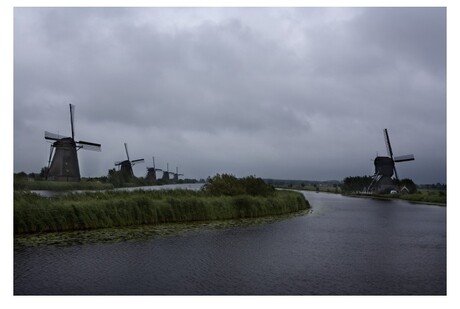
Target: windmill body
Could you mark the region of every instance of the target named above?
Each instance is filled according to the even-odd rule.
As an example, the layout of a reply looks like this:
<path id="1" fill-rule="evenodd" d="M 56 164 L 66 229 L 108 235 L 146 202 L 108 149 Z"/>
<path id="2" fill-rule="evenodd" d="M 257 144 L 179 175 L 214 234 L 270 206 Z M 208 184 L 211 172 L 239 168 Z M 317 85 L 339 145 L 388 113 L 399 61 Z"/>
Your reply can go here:
<path id="1" fill-rule="evenodd" d="M 131 163 L 129 160 L 125 160 L 120 163 L 120 168 L 122 176 L 125 179 L 129 179 L 133 177 L 134 177 L 134 175 Z"/>
<path id="2" fill-rule="evenodd" d="M 393 157 L 393 153 L 389 138 L 388 131 L 387 129 L 384 129 L 384 135 L 385 141 L 387 148 L 388 156 L 377 156 L 374 161 L 375 171 L 374 175 L 372 176 L 372 180 L 367 190 L 368 192 L 387 193 L 393 190 L 398 191 L 398 187 L 394 183 L 392 179 L 393 174 L 398 182 L 399 181 L 398 176 L 396 169 L 395 162 L 402 162 L 415 160 L 413 154 L 396 157 Z"/>
<path id="3" fill-rule="evenodd" d="M 63 138 L 53 143 L 52 146 L 55 150 L 53 159 L 49 167 L 48 171 L 48 175 L 47 179 L 55 181 L 80 181 L 81 178 L 80 175 L 76 143 L 70 138 Z"/>
<path id="4" fill-rule="evenodd" d="M 46 178 L 49 180 L 58 181 L 70 181 L 77 182 L 81 180 L 77 152 L 80 149 L 97 151 L 101 151 L 101 145 L 99 144 L 82 141 L 75 141 L 74 136 L 74 106 L 70 104 L 71 133 L 71 137 L 62 136 L 45 131 L 45 139 L 53 141 L 50 148 L 50 157 L 48 165 L 48 169 Z"/>

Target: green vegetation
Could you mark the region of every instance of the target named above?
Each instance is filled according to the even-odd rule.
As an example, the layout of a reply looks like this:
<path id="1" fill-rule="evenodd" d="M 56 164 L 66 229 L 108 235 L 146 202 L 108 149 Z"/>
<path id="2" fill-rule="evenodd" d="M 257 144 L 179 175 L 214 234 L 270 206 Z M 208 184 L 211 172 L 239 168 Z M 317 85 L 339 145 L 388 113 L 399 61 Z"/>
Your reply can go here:
<path id="1" fill-rule="evenodd" d="M 416 193 L 412 194 L 397 194 L 396 198 L 406 200 L 411 202 L 430 203 L 445 205 L 446 205 L 447 199 L 447 195 L 445 190 L 418 190 Z"/>
<path id="2" fill-rule="evenodd" d="M 368 176 L 354 176 L 352 177 L 346 177 L 343 181 L 342 185 L 341 186 L 342 192 L 346 193 L 355 192 L 359 192 L 366 191 L 372 181 L 372 177 Z"/>
<path id="3" fill-rule="evenodd" d="M 64 231 L 72 231 L 102 228 L 180 222 L 189 222 L 263 217 L 290 213 L 308 209 L 309 205 L 302 194 L 297 192 L 272 190 L 263 197 L 262 192 L 269 191 L 269 186 L 261 184 L 256 178 L 252 178 L 237 180 L 236 185 L 243 183 L 252 184 L 242 192 L 238 191 L 233 194 L 224 194 L 229 187 L 224 186 L 225 190 L 220 192 L 211 185 L 198 192 L 186 190 L 175 190 L 119 192 L 112 191 L 62 195 L 48 198 L 29 193 L 14 192 L 14 226 L 15 234 Z M 233 177 L 221 176 L 217 175 L 212 183 L 220 182 L 222 178 L 233 183 Z"/>
<path id="4" fill-rule="evenodd" d="M 203 187 L 203 191 L 215 196 L 225 195 L 226 196 L 234 196 L 238 195 L 247 194 L 257 196 L 269 196 L 273 195 L 275 191 L 274 187 L 265 183 L 262 179 L 251 176 L 239 179 L 232 175 L 224 174 L 222 175 L 218 174 L 212 178 L 209 178 L 207 182 Z"/>

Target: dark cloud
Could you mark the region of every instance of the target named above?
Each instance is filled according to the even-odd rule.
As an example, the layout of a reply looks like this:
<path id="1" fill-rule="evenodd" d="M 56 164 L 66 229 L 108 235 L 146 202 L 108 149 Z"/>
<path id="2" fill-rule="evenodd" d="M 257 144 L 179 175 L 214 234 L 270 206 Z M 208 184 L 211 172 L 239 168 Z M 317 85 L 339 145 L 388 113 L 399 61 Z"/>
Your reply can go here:
<path id="1" fill-rule="evenodd" d="M 14 14 L 14 171 L 38 171 L 46 164 L 49 146 L 43 138 L 43 130 L 69 134 L 68 103 L 76 105 L 77 138 L 102 143 L 102 153 L 79 152 L 82 174 L 86 176 L 104 176 L 114 163 L 124 157 L 123 142 L 128 142 L 132 156 L 144 157 L 148 163 L 155 154 L 157 166 L 174 169 L 176 165 L 188 177 L 204 178 L 217 172 L 227 172 L 242 176 L 250 174 L 272 178 L 335 179 L 372 173 L 372 157 L 386 153 L 382 130 L 388 127 L 396 154 L 415 153 L 416 161 L 401 165 L 401 176 L 411 177 L 418 182 L 446 182 L 446 10 L 441 8 L 217 8 L 211 9 L 161 8 L 16 8 Z M 145 175 L 145 164 L 134 167 L 138 176 Z"/>

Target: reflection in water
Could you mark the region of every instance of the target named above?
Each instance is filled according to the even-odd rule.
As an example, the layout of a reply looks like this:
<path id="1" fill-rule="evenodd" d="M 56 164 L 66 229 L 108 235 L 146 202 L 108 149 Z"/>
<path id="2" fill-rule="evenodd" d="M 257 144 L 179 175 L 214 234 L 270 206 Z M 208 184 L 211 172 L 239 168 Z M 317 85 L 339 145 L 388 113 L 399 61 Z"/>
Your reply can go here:
<path id="1" fill-rule="evenodd" d="M 16 245 L 14 259 L 14 294 L 64 294 L 191 295 L 195 294 L 206 295 L 224 294 L 235 295 L 295 295 L 336 294 L 342 295 L 413 294 L 446 294 L 446 212 L 444 207 L 414 205 L 400 201 L 379 201 L 346 197 L 340 195 L 306 192 L 306 196 L 313 208 L 312 213 L 259 223 L 231 224 L 226 226 L 198 225 L 169 233 L 147 233 L 142 237 L 127 237 L 128 241 L 89 241 L 78 243 L 70 241 L 65 246 L 55 245 L 26 246 Z M 83 233 L 74 239 L 86 237 Z M 116 238 L 112 232 L 106 232 Z"/>

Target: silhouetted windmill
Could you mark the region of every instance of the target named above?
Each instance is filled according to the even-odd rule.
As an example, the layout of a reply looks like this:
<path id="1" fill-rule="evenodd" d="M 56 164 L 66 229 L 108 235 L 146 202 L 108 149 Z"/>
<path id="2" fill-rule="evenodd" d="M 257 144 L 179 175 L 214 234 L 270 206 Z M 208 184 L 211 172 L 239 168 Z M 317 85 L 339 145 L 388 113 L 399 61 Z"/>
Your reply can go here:
<path id="1" fill-rule="evenodd" d="M 48 169 L 46 177 L 48 180 L 63 181 L 81 181 L 77 152 L 80 149 L 96 151 L 101 151 L 101 144 L 94 143 L 83 141 L 75 141 L 74 126 L 74 115 L 75 107 L 69 103 L 70 111 L 71 137 L 67 137 L 45 131 L 45 139 L 48 140 L 54 141 L 50 147 L 50 152 L 48 164 Z"/>
<path id="2" fill-rule="evenodd" d="M 147 167 L 147 174 L 146 179 L 155 182 L 157 180 L 156 176 L 156 172 L 158 171 L 162 171 L 162 169 L 159 169 L 155 167 L 155 158 L 153 157 L 152 156 L 153 160 L 153 167 Z"/>
<path id="3" fill-rule="evenodd" d="M 124 143 L 126 154 L 127 156 L 127 160 L 115 162 L 115 166 L 117 166 L 120 168 L 122 177 L 126 181 L 133 177 L 134 177 L 134 172 L 133 174 L 132 166 L 136 164 L 136 163 L 140 163 L 144 162 L 144 159 L 142 159 L 130 160 L 128 150 L 127 143 Z"/>
<path id="4" fill-rule="evenodd" d="M 167 163 L 167 169 L 165 170 L 163 170 L 163 174 L 162 179 L 164 181 L 169 182 L 170 178 L 169 175 L 171 174 L 175 174 L 171 172 L 169 172 L 169 163 Z"/>
<path id="5" fill-rule="evenodd" d="M 393 157 L 393 153 L 387 129 L 384 129 L 384 137 L 388 155 L 387 157 L 381 156 L 377 156 L 374 161 L 375 171 L 372 181 L 369 187 L 368 186 L 368 191 L 374 191 L 381 192 L 390 191 L 397 188 L 394 187 L 393 182 L 391 178 L 394 173 L 396 180 L 400 181 L 399 180 L 398 175 L 396 169 L 395 163 L 410 161 L 415 159 L 413 154 Z"/>
<path id="6" fill-rule="evenodd" d="M 176 173 L 172 173 L 173 175 L 174 182 L 178 182 L 179 178 L 179 176 L 183 176 L 185 174 L 179 174 L 178 169 L 178 167 L 176 167 Z"/>

